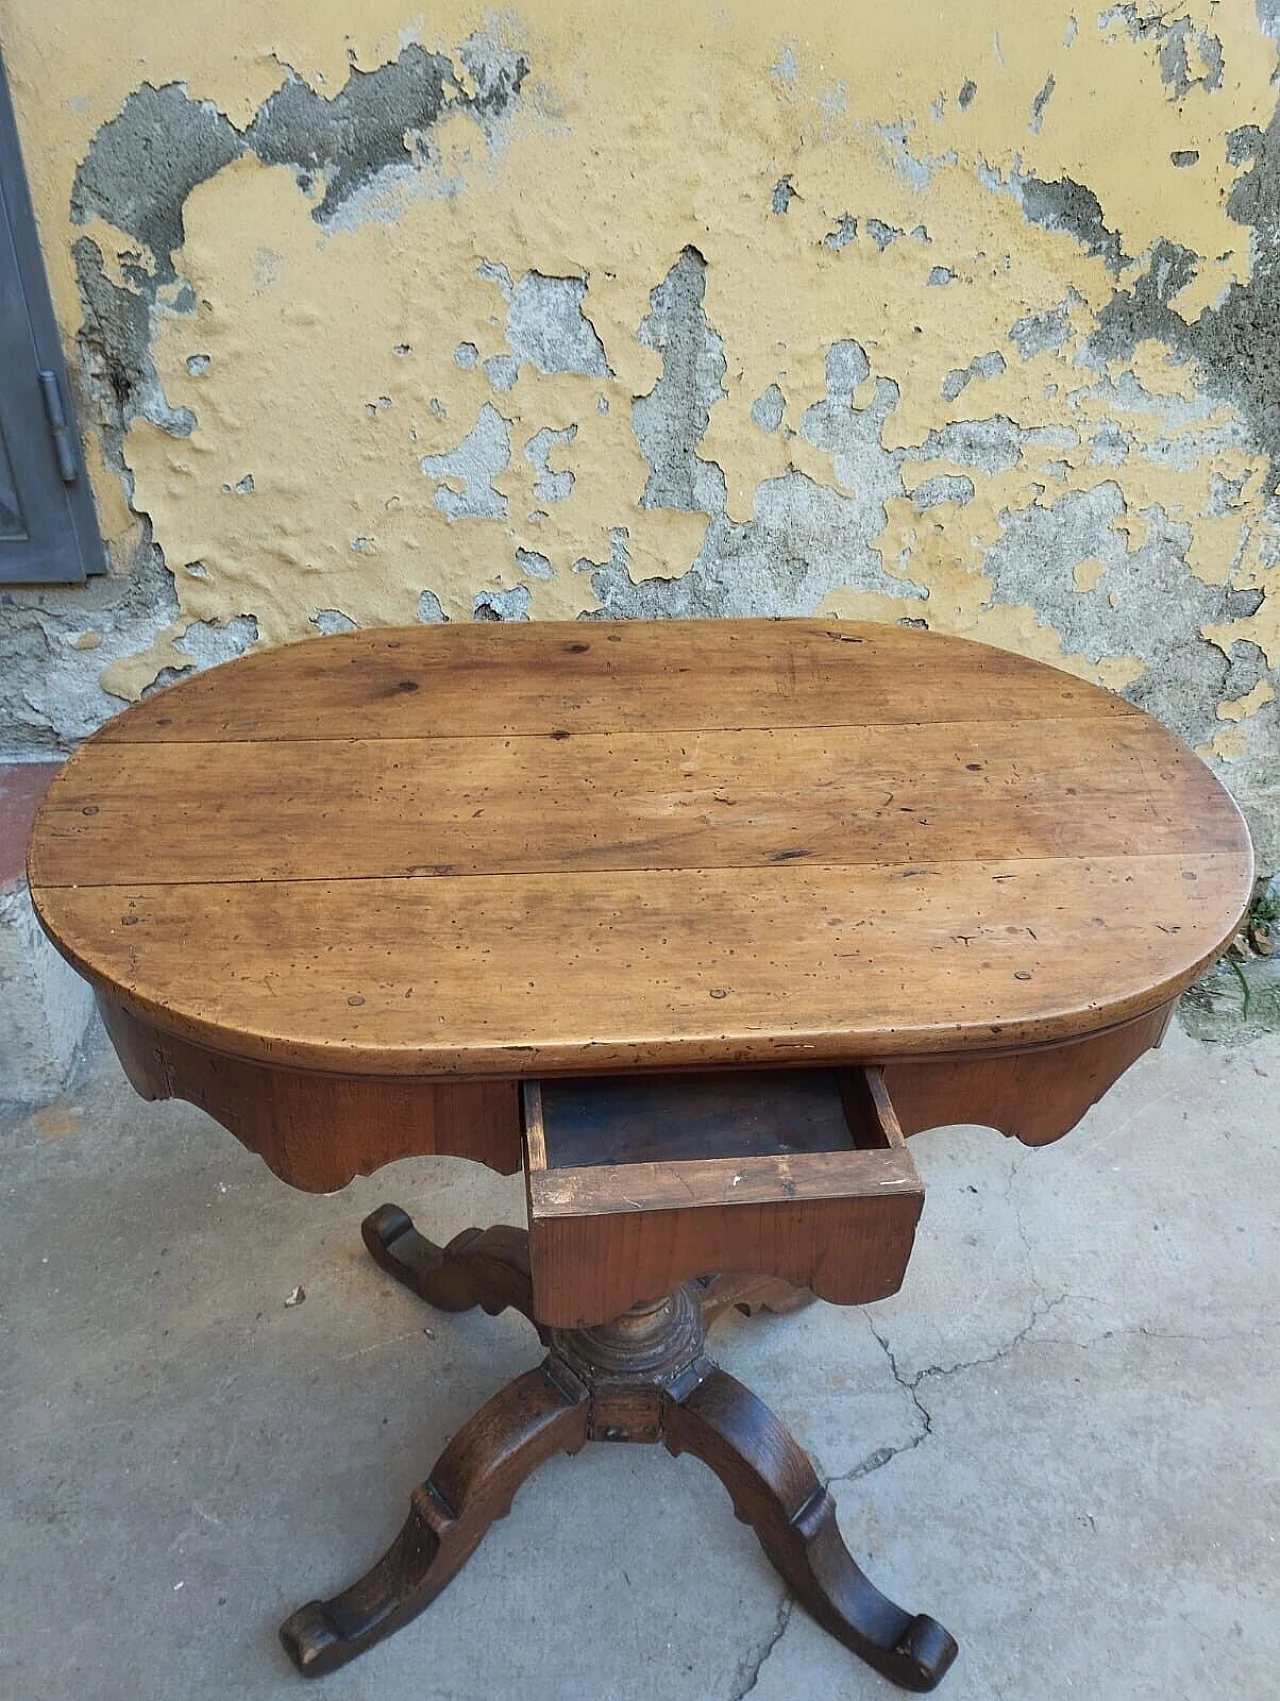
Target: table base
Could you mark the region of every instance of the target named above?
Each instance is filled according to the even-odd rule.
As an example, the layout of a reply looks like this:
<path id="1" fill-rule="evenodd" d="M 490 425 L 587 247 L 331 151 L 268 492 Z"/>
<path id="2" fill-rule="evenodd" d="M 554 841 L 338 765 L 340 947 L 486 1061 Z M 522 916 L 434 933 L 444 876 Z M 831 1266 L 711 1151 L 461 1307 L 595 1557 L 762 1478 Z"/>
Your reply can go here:
<path id="1" fill-rule="evenodd" d="M 836 1526 L 834 1502 L 795 1440 L 755 1395 L 704 1355 L 706 1329 L 727 1308 L 793 1310 L 809 1296 L 774 1279 L 724 1274 L 689 1282 L 657 1302 L 634 1308 L 608 1324 L 578 1329 L 547 1328 L 534 1317 L 527 1233 L 511 1227 L 467 1231 L 442 1249 L 419 1235 L 403 1210 L 387 1204 L 361 1225 L 365 1244 L 379 1265 L 433 1306 L 454 1312 L 480 1306 L 492 1315 L 510 1306 L 529 1318 L 548 1350 L 543 1364 L 512 1381 L 465 1424 L 412 1495 L 407 1522 L 384 1556 L 352 1586 L 328 1601 L 312 1601 L 288 1617 L 279 1635 L 301 1673 L 316 1677 L 345 1663 L 425 1609 L 467 1561 L 492 1523 L 508 1512 L 517 1489 L 539 1464 L 559 1452 L 576 1453 L 587 1440 L 662 1442 L 674 1456 L 685 1451 L 707 1463 L 729 1491 L 737 1518 L 753 1527 L 767 1555 L 799 1601 L 822 1627 L 897 1686 L 919 1693 L 935 1688 L 958 1652 L 954 1639 L 933 1618 L 906 1613 L 875 1589 L 850 1556 Z"/>

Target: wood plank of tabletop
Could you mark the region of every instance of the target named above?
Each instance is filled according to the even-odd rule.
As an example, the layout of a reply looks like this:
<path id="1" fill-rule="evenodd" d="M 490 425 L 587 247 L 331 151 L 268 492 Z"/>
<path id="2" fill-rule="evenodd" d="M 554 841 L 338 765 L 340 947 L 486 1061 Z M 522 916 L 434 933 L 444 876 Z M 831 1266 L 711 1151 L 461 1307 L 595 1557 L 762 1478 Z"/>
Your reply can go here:
<path id="1" fill-rule="evenodd" d="M 829 868 L 799 862 L 766 868 L 456 878 L 43 888 L 38 899 L 46 923 L 72 961 L 128 1008 L 177 1033 L 243 1056 L 369 1075 L 507 1075 L 831 1060 L 874 1061 L 919 1053 L 1044 1043 L 1097 1031 L 1153 1009 L 1179 992 L 1226 943 L 1248 895 L 1249 864 L 1236 853 Z"/>
<path id="2" fill-rule="evenodd" d="M 1157 722 L 1107 714 L 1009 725 L 974 721 L 867 727 L 546 736 L 205 744 L 195 760 L 189 744 L 95 744 L 84 749 L 51 788 L 29 866 L 33 885 L 167 883 L 265 879 L 320 879 L 760 865 L 799 859 L 830 865 L 1233 850 L 1241 841 L 1241 824 L 1208 769 Z"/>
<path id="3" fill-rule="evenodd" d="M 1098 714 L 1100 703 L 1119 718 L 1140 712 L 1071 675 L 982 644 L 890 625 L 790 620 L 786 621 L 558 622 L 432 626 L 362 631 L 249 655 L 150 697 L 107 724 L 94 738 L 107 742 L 201 742 L 576 733 L 630 730 L 912 723 L 922 719 L 996 722 Z"/>

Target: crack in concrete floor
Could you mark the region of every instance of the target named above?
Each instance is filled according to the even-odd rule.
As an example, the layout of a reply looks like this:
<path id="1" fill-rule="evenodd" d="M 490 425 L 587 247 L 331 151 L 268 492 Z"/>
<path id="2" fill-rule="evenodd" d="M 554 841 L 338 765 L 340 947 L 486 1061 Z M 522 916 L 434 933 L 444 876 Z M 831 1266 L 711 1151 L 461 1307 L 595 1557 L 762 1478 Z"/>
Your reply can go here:
<path id="1" fill-rule="evenodd" d="M 791 1596 L 785 1594 L 779 1599 L 775 1622 L 772 1631 L 753 1658 L 742 1664 L 728 1701 L 742 1701 L 756 1689 L 764 1668 L 787 1632 L 795 1609 L 795 1603 Z"/>

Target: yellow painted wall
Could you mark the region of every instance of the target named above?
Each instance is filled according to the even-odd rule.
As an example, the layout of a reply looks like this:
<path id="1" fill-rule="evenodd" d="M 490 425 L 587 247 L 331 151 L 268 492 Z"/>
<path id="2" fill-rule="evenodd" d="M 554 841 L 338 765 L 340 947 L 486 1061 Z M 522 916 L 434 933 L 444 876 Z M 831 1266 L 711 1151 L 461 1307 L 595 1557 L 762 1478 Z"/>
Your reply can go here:
<path id="1" fill-rule="evenodd" d="M 1037 655 L 1139 696 L 1234 772 L 1258 819 L 1274 817 L 1275 687 L 1263 676 L 1280 666 L 1280 550 L 1266 414 L 1248 341 L 1224 356 L 1224 316 L 1259 290 L 1260 235 L 1243 217 L 1240 184 L 1269 182 L 1272 161 L 1258 152 L 1276 112 L 1277 51 L 1249 0 L 1083 10 L 1065 1 L 779 7 L 663 0 L 603 7 L 529 0 L 501 16 L 447 0 L 425 17 L 389 0 L 179 8 L 142 1 L 0 0 L 0 26 L 58 313 L 71 351 L 85 314 L 71 255 L 87 238 L 115 286 L 150 301 L 149 349 L 162 402 L 89 447 L 116 573 L 131 572 L 144 514 L 177 593 L 162 627 L 105 646 L 96 681 L 116 698 L 135 696 L 164 668 L 193 665 L 183 635 L 250 616 L 268 644 L 316 632 L 324 610 L 359 624 L 472 615 L 477 595 L 524 590 L 531 617 L 572 617 L 602 606 L 593 563 L 651 590 L 617 610 L 661 613 L 701 550 L 719 551 L 719 579 L 734 571 L 732 549 L 783 490 L 862 525 L 874 565 L 825 579 L 814 601 L 825 612 L 914 619 Z M 138 89 L 177 83 L 244 135 L 276 91 L 298 78 L 327 102 L 416 43 L 449 61 L 445 111 L 394 163 L 317 219 L 334 170 L 268 163 L 248 145 L 185 196 L 172 279 L 132 231 L 76 201 L 77 172 Z M 631 412 L 663 374 L 661 336 L 641 334 L 658 288 L 688 248 L 705 260 L 704 321 L 723 346 L 723 372 L 695 458 L 723 470 L 725 499 L 696 510 L 642 504 L 651 473 Z M 507 295 L 529 274 L 582 280 L 581 306 L 608 371 L 543 371 L 526 359 L 510 388 L 494 387 L 485 363 L 512 353 Z M 454 453 L 489 407 L 511 448 L 482 495 L 493 517 L 457 514 L 466 483 L 422 464 Z M 481 111 L 467 42 L 522 57 L 519 91 L 496 118 Z M 757 609 L 800 612 L 781 579 L 747 550 Z M 996 420 L 1000 439 L 957 459 L 966 424 Z M 828 354 L 856 343 L 867 360 L 843 389 Z M 1184 255 L 1178 290 L 1150 306 L 1171 253 Z M 544 427 L 558 433 L 541 472 L 524 448 Z M 167 409 L 195 417 L 187 436 L 154 422 Z M 697 592 L 698 612 L 738 606 L 720 592 Z M 547 473 L 572 473 L 569 493 L 547 500 Z"/>

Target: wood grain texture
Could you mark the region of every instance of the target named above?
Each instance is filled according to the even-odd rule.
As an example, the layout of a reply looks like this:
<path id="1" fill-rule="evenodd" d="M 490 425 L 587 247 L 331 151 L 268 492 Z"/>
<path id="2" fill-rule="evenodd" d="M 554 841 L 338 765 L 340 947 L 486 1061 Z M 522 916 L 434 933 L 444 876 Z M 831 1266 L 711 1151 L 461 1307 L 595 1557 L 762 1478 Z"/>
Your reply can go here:
<path id="1" fill-rule="evenodd" d="M 388 1076 L 500 1076 L 885 1059 L 905 1055 L 1031 1045 L 1108 1027 L 1167 1002 L 1189 976 L 1185 963 L 1210 961 L 1239 916 L 1235 858 L 1215 855 L 867 867 L 836 871 L 805 865 L 733 871 L 667 870 L 625 875 L 534 875 L 489 879 L 220 883 L 215 885 L 45 888 L 41 907 L 73 962 L 117 1001 L 176 1033 L 216 1050 L 307 1069 Z"/>
<path id="2" fill-rule="evenodd" d="M 285 1647 L 304 1676 L 331 1671 L 398 1629 L 434 1599 L 511 1501 L 524 1478 L 555 1451 L 576 1452 L 586 1440 L 665 1444 L 670 1452 L 700 1458 L 721 1478 L 739 1518 L 753 1527 L 764 1549 L 797 1598 L 832 1635 L 896 1684 L 919 1693 L 935 1688 L 956 1655 L 956 1642 L 934 1619 L 905 1612 L 873 1586 L 843 1545 L 831 1500 L 796 1441 L 754 1395 L 715 1365 L 705 1354 L 705 1327 L 731 1305 L 792 1309 L 803 1296 L 770 1279 L 723 1277 L 682 1287 L 655 1304 L 584 1330 L 538 1328 L 549 1353 L 543 1364 L 507 1386 L 464 1426 L 411 1500 L 410 1515 L 396 1541 L 355 1584 L 330 1600 L 311 1600 L 280 1627 Z M 530 1258 L 523 1236 L 511 1229 L 471 1230 L 447 1249 L 423 1240 L 398 1208 L 387 1205 L 364 1223 L 365 1240 L 380 1266 L 430 1303 L 450 1311 L 479 1304 L 494 1312 L 509 1303 L 526 1310 Z M 405 1263 L 390 1248 L 408 1246 Z"/>
<path id="3" fill-rule="evenodd" d="M 1105 1030 L 1167 1004 L 1223 946 L 1248 899 L 1252 859 L 1239 813 L 1207 769 L 1159 725 L 1117 698 L 1026 658 L 912 629 L 791 621 L 474 626 L 353 634 L 250 656 L 165 690 L 126 712 L 81 747 L 49 789 L 28 858 L 35 905 L 55 944 L 112 1001 L 195 1045 L 259 1062 L 339 1075 L 497 1077 L 888 1059 L 1036 1046 Z"/>
<path id="4" fill-rule="evenodd" d="M 40 884 L 190 883 L 260 879 L 305 880 L 744 867 L 802 860 L 833 867 L 897 860 L 939 862 L 1009 858 L 1231 851 L 1239 840 L 1236 820 L 1213 807 L 1218 785 L 1207 768 L 1151 720 L 1109 716 L 1009 725 L 973 721 L 915 726 L 597 734 L 552 738 L 309 741 L 300 765 L 297 744 L 277 741 L 190 745 L 114 744 L 96 751 L 85 773 L 74 769 L 49 800 L 30 872 Z M 1047 743 L 1064 745 L 1051 773 L 1043 771 Z"/>
<path id="5" fill-rule="evenodd" d="M 412 1492 L 409 1515 L 393 1545 L 359 1580 L 330 1600 L 313 1600 L 295 1612 L 279 1628 L 284 1648 L 304 1676 L 317 1677 L 335 1669 L 413 1618 L 435 1599 L 475 1550 L 493 1522 L 507 1514 L 518 1489 L 538 1466 L 560 1452 L 576 1453 L 587 1440 L 588 1397 L 585 1389 L 566 1390 L 545 1364 L 512 1381 L 472 1417 L 452 1439 L 427 1479 Z"/>
<path id="6" fill-rule="evenodd" d="M 466 1229 L 442 1248 L 421 1235 L 408 1214 L 394 1204 L 385 1204 L 363 1219 L 361 1231 L 365 1246 L 377 1264 L 401 1284 L 438 1309 L 456 1313 L 480 1306 L 493 1316 L 513 1307 L 535 1325 L 527 1230 L 508 1225 Z"/>
<path id="7" fill-rule="evenodd" d="M 749 1390 L 716 1367 L 682 1398 L 669 1400 L 664 1414 L 663 1439 L 672 1455 L 687 1453 L 707 1463 L 728 1490 L 737 1518 L 753 1528 L 765 1552 L 794 1595 L 819 1625 L 898 1687 L 917 1693 L 933 1691 L 954 1661 L 958 1649 L 954 1638 L 932 1617 L 907 1613 L 878 1591 L 852 1559 L 839 1532 L 833 1500 L 793 1437 Z"/>
<path id="8" fill-rule="evenodd" d="M 517 1083 L 511 1082 L 381 1081 L 364 1076 L 336 1077 L 262 1064 L 210 1051 L 151 1026 L 100 995 L 98 1009 L 132 1086 L 146 1100 L 178 1097 L 196 1105 L 228 1129 L 284 1181 L 304 1191 L 332 1192 L 390 1162 L 409 1156 L 438 1154 L 465 1157 L 507 1174 L 520 1168 L 522 1160 Z"/>
<path id="9" fill-rule="evenodd" d="M 908 1059 L 886 1065 L 882 1080 L 907 1136 L 929 1128 L 970 1123 L 993 1127 L 1029 1146 L 1044 1145 L 1064 1136 L 1142 1054 L 1160 1043 L 1173 1011 L 1172 1001 L 1141 1018 L 1085 1039 L 1019 1053 L 951 1058 Z"/>
<path id="10" fill-rule="evenodd" d="M 1141 712 L 1078 679 L 1002 650 L 894 625 L 789 620 L 475 624 L 364 631 L 249 655 L 150 696 L 95 736 L 103 742 L 237 742 L 263 739 L 483 737 L 531 734 L 918 723 L 922 719 L 1002 722 L 1099 713 L 1099 703 L 1113 702 L 1115 716 L 1138 717 Z"/>

